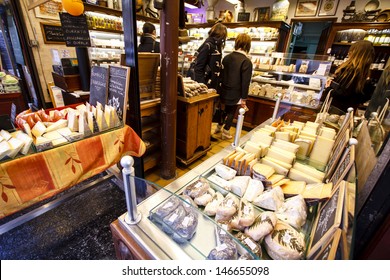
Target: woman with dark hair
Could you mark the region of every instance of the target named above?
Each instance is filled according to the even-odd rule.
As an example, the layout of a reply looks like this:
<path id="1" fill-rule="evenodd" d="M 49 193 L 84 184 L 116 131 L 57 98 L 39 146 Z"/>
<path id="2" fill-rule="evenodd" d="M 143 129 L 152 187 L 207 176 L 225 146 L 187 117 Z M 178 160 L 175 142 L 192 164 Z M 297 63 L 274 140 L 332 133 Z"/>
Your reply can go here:
<path id="1" fill-rule="evenodd" d="M 323 94 L 323 99 L 331 90 L 332 105 L 345 112 L 350 107 L 354 108 L 355 111 L 359 105 L 369 100 L 374 89 L 374 85 L 370 82 L 369 77 L 370 66 L 374 58 L 374 49 L 372 43 L 369 41 L 359 41 L 351 45 L 348 54 L 348 59 L 338 67 L 335 73 L 335 77 L 330 84 L 325 90 Z"/>
<path id="2" fill-rule="evenodd" d="M 138 52 L 143 52 L 160 53 L 160 43 L 156 41 L 156 30 L 155 26 L 151 23 L 147 22 L 145 22 L 143 26 L 143 33 L 141 36 L 140 40 L 140 44 L 138 47 Z"/>
<path id="3" fill-rule="evenodd" d="M 204 83 L 210 88 L 218 89 L 219 77 L 222 55 L 222 50 L 224 46 L 227 35 L 227 27 L 219 22 L 212 27 L 208 33 L 208 37 L 202 45 L 198 48 L 196 60 L 194 67 L 194 80 L 200 83 Z"/>
<path id="4" fill-rule="evenodd" d="M 241 107 L 247 110 L 246 104 L 246 100 L 252 75 L 253 66 L 251 61 L 248 57 L 248 54 L 251 48 L 251 37 L 247 34 L 239 34 L 235 40 L 235 51 L 225 57 L 222 61 L 222 79 L 220 95 L 220 99 L 225 108 L 226 118 L 219 123 L 214 133 L 222 132 L 222 139 L 231 139 L 232 137 L 229 132 L 229 130 L 233 122 L 235 113 L 238 107 Z"/>

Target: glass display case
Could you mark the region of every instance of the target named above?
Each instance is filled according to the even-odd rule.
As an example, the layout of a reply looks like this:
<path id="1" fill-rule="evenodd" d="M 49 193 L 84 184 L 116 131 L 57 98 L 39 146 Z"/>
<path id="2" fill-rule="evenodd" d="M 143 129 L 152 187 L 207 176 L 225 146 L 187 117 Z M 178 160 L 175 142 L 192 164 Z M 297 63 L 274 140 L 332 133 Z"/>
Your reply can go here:
<path id="1" fill-rule="evenodd" d="M 264 160 L 273 156 L 271 150 L 278 155 L 278 145 L 293 146 L 297 143 L 281 140 L 283 132 L 269 120 L 241 138 L 237 147 L 229 146 L 193 169 L 164 188 L 138 178 L 134 178 L 137 189 L 141 187 L 149 192 L 153 189 L 154 194 L 139 204 L 137 210 L 142 217 L 138 224 L 132 225 L 127 224 L 127 213 L 118 218 L 119 225 L 129 240 L 114 235 L 116 250 L 124 250 L 119 247 L 127 243 L 131 244 L 132 255 L 150 259 L 295 259 L 347 259 L 352 257 L 354 225 L 353 221 L 355 200 L 356 176 L 354 172 L 349 172 L 351 165 L 345 166 L 342 158 L 341 175 L 335 180 L 331 174 L 327 174 L 335 187 L 329 189 L 329 182 L 325 181 L 328 165 L 321 171 L 308 165 L 309 156 L 301 158 L 293 156 L 293 162 L 285 174 L 282 169 L 277 169 L 278 165 L 286 165 L 281 158 L 270 165 Z M 317 183 L 305 183 L 306 191 L 289 192 L 286 188 L 286 184 L 297 185 L 301 180 L 291 170 L 303 167 L 313 176 L 324 175 Z M 246 181 L 256 184 L 260 181 L 265 191 L 259 197 L 266 194 L 267 200 L 254 199 L 242 189 L 240 181 Z M 253 166 L 247 175 L 245 169 L 237 166 L 253 159 L 257 165 L 274 166 L 271 173 Z M 260 133 L 262 141 L 268 138 L 271 142 L 267 145 L 256 142 L 263 152 L 251 146 Z M 254 230 L 266 220 L 271 226 L 268 230 L 264 229 L 259 233 Z M 290 209 L 298 219 L 290 219 L 283 209 Z M 272 208 L 280 202 L 268 203 L 272 192 L 273 199 L 281 199 L 279 207 Z M 276 128 L 268 137 L 264 136 L 265 130 L 272 130 L 271 127 Z M 207 203 L 214 203 L 223 209 L 215 209 Z M 323 189 L 315 195 L 313 190 L 318 187 Z M 324 150 L 331 150 L 332 146 L 322 145 Z M 280 188 L 283 192 L 283 198 L 276 194 Z M 325 137 L 326 133 L 322 132 L 317 138 Z M 327 135 L 337 140 L 339 135 Z M 228 237 L 228 243 L 221 237 L 221 232 L 223 237 Z M 257 153 L 255 158 L 250 156 L 252 152 Z M 294 203 L 301 206 L 295 209 Z M 229 212 L 233 207 L 235 214 Z M 245 214 L 248 219 L 241 220 Z M 234 174 L 229 178 L 232 169 Z M 298 200 L 304 201 L 303 206 Z M 351 148 L 349 154 L 355 151 Z M 353 158 L 348 162 L 353 164 Z M 247 185 L 246 189 L 253 188 Z"/>

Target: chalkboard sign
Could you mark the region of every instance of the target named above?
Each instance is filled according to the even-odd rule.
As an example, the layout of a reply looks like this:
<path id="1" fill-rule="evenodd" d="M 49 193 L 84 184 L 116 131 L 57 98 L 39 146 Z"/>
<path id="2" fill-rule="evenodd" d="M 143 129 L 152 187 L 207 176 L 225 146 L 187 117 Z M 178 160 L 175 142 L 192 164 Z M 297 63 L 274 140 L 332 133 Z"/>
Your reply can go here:
<path id="1" fill-rule="evenodd" d="M 315 254 L 312 259 L 319 260 L 335 260 L 336 258 L 336 253 L 339 247 L 339 246 L 341 239 L 341 235 L 342 231 L 341 229 L 337 229 L 333 236 L 330 239 L 319 251 L 318 254 Z"/>
<path id="2" fill-rule="evenodd" d="M 45 44 L 65 44 L 65 42 L 64 35 L 62 30 L 62 26 L 58 24 L 46 23 L 41 22 L 40 24 L 43 37 Z"/>
<path id="3" fill-rule="evenodd" d="M 351 168 L 354 162 L 355 158 L 355 147 L 356 146 L 352 145 L 345 149 L 345 150 L 330 180 L 328 181 L 333 183 L 333 187 L 337 186 L 341 180 L 343 180 Z"/>
<path id="4" fill-rule="evenodd" d="M 96 106 L 98 102 L 102 104 L 103 106 L 106 104 L 107 100 L 107 96 L 108 76 L 108 68 L 104 67 L 94 66 L 91 70 L 90 90 L 90 94 L 89 103 L 94 106 Z"/>
<path id="5" fill-rule="evenodd" d="M 66 46 L 71 47 L 90 47 L 91 45 L 88 27 L 86 17 L 85 15 L 77 16 L 73 16 L 67 13 L 60 13 L 60 18 Z"/>
<path id="6" fill-rule="evenodd" d="M 119 118 L 122 121 L 126 121 L 127 101 L 128 88 L 130 72 L 130 68 L 123 66 L 109 66 L 109 72 L 108 93 L 107 104 L 115 107 Z"/>
<path id="7" fill-rule="evenodd" d="M 311 257 L 314 253 L 318 252 L 318 249 L 324 245 L 331 237 L 335 233 L 336 229 L 340 227 L 342 217 L 344 200 L 345 190 L 345 183 L 343 180 L 335 189 L 331 197 L 321 208 L 318 213 L 316 221 L 311 233 L 311 239 L 309 248 L 308 253 L 308 257 Z"/>
<path id="8" fill-rule="evenodd" d="M 340 140 L 337 142 L 337 146 L 335 145 L 332 153 L 328 162 L 326 174 L 325 179 L 327 180 L 331 178 L 332 177 L 335 170 L 337 163 L 338 165 L 339 160 L 343 153 L 348 143 L 348 141 L 350 137 L 349 129 L 345 130 L 343 135 L 340 136 Z"/>

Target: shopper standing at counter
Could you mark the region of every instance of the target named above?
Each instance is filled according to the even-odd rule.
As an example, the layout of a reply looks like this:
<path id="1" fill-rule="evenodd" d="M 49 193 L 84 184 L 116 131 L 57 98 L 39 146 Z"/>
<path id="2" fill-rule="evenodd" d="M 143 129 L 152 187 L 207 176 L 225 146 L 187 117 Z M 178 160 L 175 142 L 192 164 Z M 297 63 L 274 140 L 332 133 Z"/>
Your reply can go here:
<path id="1" fill-rule="evenodd" d="M 156 30 L 155 26 L 151 23 L 147 22 L 145 22 L 143 26 L 143 33 L 141 36 L 140 40 L 140 44 L 138 47 L 138 52 L 143 52 L 160 53 L 160 43 L 156 41 Z"/>
<path id="2" fill-rule="evenodd" d="M 222 55 L 222 51 L 224 47 L 227 34 L 227 27 L 219 22 L 212 27 L 208 33 L 208 37 L 203 44 L 199 47 L 195 62 L 194 69 L 194 78 L 197 82 L 206 84 L 209 88 L 218 89 L 220 70 Z"/>
<path id="3" fill-rule="evenodd" d="M 376 112 L 378 109 L 382 110 L 386 103 L 386 99 L 390 99 L 390 63 L 383 71 L 377 84 L 375 90 L 367 108 L 365 114 L 365 118 L 368 119 L 370 118 L 372 112 Z"/>
<path id="4" fill-rule="evenodd" d="M 374 58 L 374 49 L 372 43 L 369 41 L 359 41 L 351 45 L 348 54 L 348 59 L 338 67 L 335 73 L 335 76 L 328 87 L 326 88 L 322 96 L 324 99 L 331 90 L 331 97 L 333 98 L 332 105 L 346 112 L 350 106 L 356 110 L 359 105 L 369 100 L 374 90 L 374 86 L 369 79 L 370 66 Z"/>
<path id="5" fill-rule="evenodd" d="M 246 103 L 250 83 L 252 75 L 253 66 L 251 61 L 247 56 L 251 48 L 251 37 L 247 34 L 239 34 L 235 41 L 235 51 L 223 58 L 222 65 L 222 79 L 220 95 L 221 102 L 225 108 L 226 118 L 219 123 L 216 129 L 215 133 L 222 132 L 222 139 L 231 139 L 232 137 L 229 131 L 233 121 L 236 110 L 240 106 L 247 110 Z"/>

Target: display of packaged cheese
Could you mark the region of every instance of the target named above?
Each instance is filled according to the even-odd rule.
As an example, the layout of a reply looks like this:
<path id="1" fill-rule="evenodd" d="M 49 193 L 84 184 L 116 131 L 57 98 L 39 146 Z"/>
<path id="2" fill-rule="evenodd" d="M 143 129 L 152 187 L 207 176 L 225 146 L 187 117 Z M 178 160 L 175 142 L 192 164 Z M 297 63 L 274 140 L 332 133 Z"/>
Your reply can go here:
<path id="1" fill-rule="evenodd" d="M 256 241 L 261 241 L 264 237 L 272 232 L 277 222 L 277 217 L 275 213 L 270 211 L 265 211 L 258 215 L 255 220 L 251 226 L 245 229 L 245 234 L 249 236 Z"/>
<path id="2" fill-rule="evenodd" d="M 283 204 L 276 213 L 276 215 L 280 220 L 285 222 L 297 229 L 299 229 L 306 223 L 307 215 L 307 209 L 305 201 L 303 195 L 297 195 L 286 199 Z"/>

